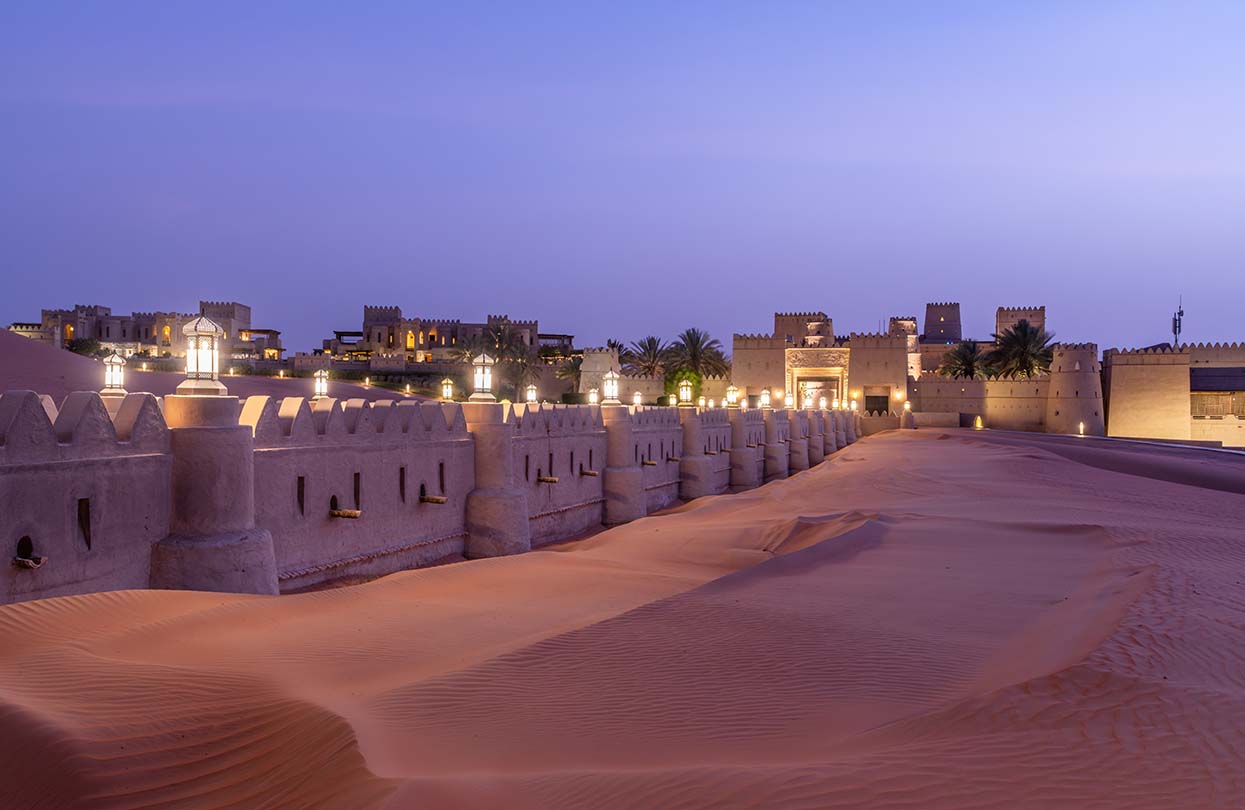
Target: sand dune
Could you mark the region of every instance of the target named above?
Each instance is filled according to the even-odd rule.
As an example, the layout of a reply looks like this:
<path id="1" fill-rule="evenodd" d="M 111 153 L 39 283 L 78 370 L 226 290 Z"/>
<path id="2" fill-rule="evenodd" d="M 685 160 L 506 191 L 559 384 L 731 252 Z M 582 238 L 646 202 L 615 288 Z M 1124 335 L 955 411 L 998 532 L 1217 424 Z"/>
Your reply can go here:
<path id="1" fill-rule="evenodd" d="M 103 365 L 100 361 L 31 340 L 0 328 L 0 380 L 6 383 L 0 391 L 19 388 L 48 395 L 58 402 L 73 391 L 100 390 L 103 385 Z M 257 376 L 227 377 L 222 379 L 232 395 L 243 397 L 265 395 L 277 397 L 294 396 L 311 397 L 311 379 L 286 379 Z M 134 359 L 126 368 L 126 390 L 148 392 L 161 396 L 175 393 L 176 386 L 185 379 L 184 375 L 171 372 L 140 371 L 141 359 Z M 370 400 L 403 398 L 399 393 L 355 383 L 329 381 L 329 395 L 338 398 L 362 398 Z"/>
<path id="2" fill-rule="evenodd" d="M 1242 459 L 1192 450 L 957 431 L 924 430 L 871 436 L 807 473 L 741 495 L 706 499 L 548 551 L 402 573 L 348 588 L 273 598 L 173 592 L 120 592 L 0 607 L 0 783 L 5 807 L 700 808 L 1245 807 L 1245 522 Z"/>

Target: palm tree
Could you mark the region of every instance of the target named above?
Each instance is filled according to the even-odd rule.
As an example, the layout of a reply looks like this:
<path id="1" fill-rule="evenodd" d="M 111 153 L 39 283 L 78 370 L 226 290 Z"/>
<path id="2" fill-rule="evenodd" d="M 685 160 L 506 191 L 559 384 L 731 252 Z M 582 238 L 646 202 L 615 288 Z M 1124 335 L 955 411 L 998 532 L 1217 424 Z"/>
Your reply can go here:
<path id="1" fill-rule="evenodd" d="M 571 381 L 573 390 L 578 391 L 580 384 L 582 363 L 583 359 L 582 355 L 577 355 L 569 358 L 558 367 L 555 373 L 557 378 Z"/>
<path id="2" fill-rule="evenodd" d="M 1013 326 L 994 336 L 996 343 L 995 348 L 986 355 L 986 362 L 996 375 L 1029 378 L 1048 371 L 1053 358 L 1053 334 L 1032 326 L 1027 320 L 1022 319 Z"/>
<path id="3" fill-rule="evenodd" d="M 621 356 L 624 371 L 628 374 L 634 376 L 662 376 L 668 358 L 669 350 L 669 345 L 656 336 L 648 336 L 632 343 Z"/>
<path id="4" fill-rule="evenodd" d="M 611 338 L 607 340 L 606 348 L 616 351 L 621 358 L 625 354 L 626 350 L 625 344 L 620 340 Z"/>
<path id="5" fill-rule="evenodd" d="M 938 369 L 938 373 L 947 377 L 971 379 L 988 376 L 989 372 L 986 362 L 986 356 L 978 342 L 970 340 L 964 340 L 945 353 Z"/>
<path id="6" fill-rule="evenodd" d="M 503 368 L 503 373 L 508 382 L 515 386 L 516 392 L 530 383 L 539 383 L 541 376 L 540 367 L 529 357 L 522 357 L 509 361 Z"/>
<path id="7" fill-rule="evenodd" d="M 702 330 L 695 328 L 689 328 L 680 333 L 670 347 L 666 367 L 667 372 L 691 372 L 702 377 L 723 375 L 729 372 L 730 364 L 724 353 L 721 343 Z"/>

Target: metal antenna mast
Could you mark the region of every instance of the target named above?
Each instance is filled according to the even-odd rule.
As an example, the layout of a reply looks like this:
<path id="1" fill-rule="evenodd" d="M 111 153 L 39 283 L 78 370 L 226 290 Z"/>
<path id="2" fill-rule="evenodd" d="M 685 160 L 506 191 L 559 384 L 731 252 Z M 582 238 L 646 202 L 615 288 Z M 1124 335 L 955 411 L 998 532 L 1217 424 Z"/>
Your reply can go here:
<path id="1" fill-rule="evenodd" d="M 1182 294 L 1179 299 L 1178 307 L 1177 311 L 1173 314 L 1172 321 L 1172 331 L 1174 339 L 1174 348 L 1178 348 L 1180 344 L 1180 335 L 1182 331 L 1182 325 L 1184 313 L 1182 303 Z"/>

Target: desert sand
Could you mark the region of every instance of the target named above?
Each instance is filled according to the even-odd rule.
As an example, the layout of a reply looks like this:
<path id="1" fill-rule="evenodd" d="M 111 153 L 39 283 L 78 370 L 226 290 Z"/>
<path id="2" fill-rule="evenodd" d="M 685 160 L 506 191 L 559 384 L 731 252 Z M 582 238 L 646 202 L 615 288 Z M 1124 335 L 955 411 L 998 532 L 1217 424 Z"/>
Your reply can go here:
<path id="1" fill-rule="evenodd" d="M 1174 808 L 1245 807 L 1245 459 L 1231 454 L 1109 441 L 950 430 L 879 433 L 807 472 L 741 495 L 708 498 L 550 550 L 400 573 L 360 585 L 279 598 L 175 592 L 118 592 L 0 607 L 0 784 L 5 808 L 580 808 Z"/>
<path id="2" fill-rule="evenodd" d="M 101 361 L 37 342 L 0 328 L 0 390 L 23 389 L 48 395 L 58 402 L 73 391 L 99 390 L 103 387 L 104 369 Z M 277 378 L 258 376 L 223 376 L 222 380 L 231 395 L 242 397 L 265 395 L 276 397 L 296 396 L 307 397 L 312 396 L 312 381 L 307 378 Z M 178 384 L 185 379 L 183 374 L 169 372 L 141 371 L 142 358 L 135 357 L 126 365 L 125 376 L 127 390 L 149 392 L 159 396 L 173 394 Z M 359 398 L 372 400 L 404 398 L 403 394 L 356 383 L 329 380 L 329 396 L 342 399 Z"/>

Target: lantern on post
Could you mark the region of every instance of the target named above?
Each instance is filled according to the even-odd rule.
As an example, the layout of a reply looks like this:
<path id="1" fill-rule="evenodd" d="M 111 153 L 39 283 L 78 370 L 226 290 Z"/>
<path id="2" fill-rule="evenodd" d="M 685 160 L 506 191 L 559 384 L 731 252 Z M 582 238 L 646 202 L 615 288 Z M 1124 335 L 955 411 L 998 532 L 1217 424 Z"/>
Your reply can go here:
<path id="1" fill-rule="evenodd" d="M 446 401 L 453 401 L 454 388 L 452 379 L 446 377 L 441 382 L 441 398 Z"/>
<path id="2" fill-rule="evenodd" d="M 827 410 L 827 398 L 823 396 L 819 398 L 819 410 Z"/>
<path id="3" fill-rule="evenodd" d="M 537 401 L 538 390 L 536 384 L 528 384 L 525 390 L 527 403 L 536 403 Z"/>
<path id="4" fill-rule="evenodd" d="M 328 396 L 328 370 L 322 368 L 315 371 L 313 375 L 314 381 L 314 394 L 312 399 L 316 400 L 324 398 Z"/>
<path id="5" fill-rule="evenodd" d="M 597 388 L 591 388 L 588 394 L 588 398 L 589 404 L 594 405 L 599 404 L 599 393 Z"/>
<path id="6" fill-rule="evenodd" d="M 853 399 L 850 404 L 850 410 L 854 412 L 858 410 L 858 405 L 857 401 Z"/>
<path id="7" fill-rule="evenodd" d="M 703 395 L 697 398 L 697 406 L 700 408 L 706 408 L 706 399 Z"/>
<path id="8" fill-rule="evenodd" d="M 806 391 L 804 397 L 803 403 L 803 407 L 806 411 L 812 409 L 813 403 L 813 397 L 811 392 Z"/>
<path id="9" fill-rule="evenodd" d="M 761 408 L 771 408 L 771 391 L 767 388 L 763 388 L 760 394 L 760 400 L 759 404 Z"/>
<path id="10" fill-rule="evenodd" d="M 840 401 L 837 397 L 832 400 L 832 410 L 840 410 Z"/>
<path id="11" fill-rule="evenodd" d="M 617 405 L 621 404 L 619 398 L 620 374 L 612 369 L 603 374 L 602 381 L 602 391 L 603 395 L 602 404 L 611 405 Z"/>
<path id="12" fill-rule="evenodd" d="M 101 392 L 101 397 L 124 397 L 127 393 L 124 387 L 124 369 L 126 360 L 114 352 L 103 360 L 105 375 L 104 387 Z"/>
<path id="13" fill-rule="evenodd" d="M 642 405 L 642 396 L 640 391 L 636 390 L 633 394 L 632 401 L 633 405 L 638 406 Z"/>
<path id="14" fill-rule="evenodd" d="M 496 360 L 486 352 L 481 352 L 472 360 L 474 389 L 469 398 L 470 401 L 481 402 L 495 402 L 496 399 L 492 392 L 492 371 Z"/>
<path id="15" fill-rule="evenodd" d="M 684 378 L 678 384 L 678 401 L 681 406 L 691 406 L 692 398 L 693 387 L 690 379 Z"/>
<path id="16" fill-rule="evenodd" d="M 731 408 L 738 407 L 739 399 L 739 389 L 733 385 L 729 385 L 726 390 L 726 397 L 725 401 L 726 407 Z"/>
<path id="17" fill-rule="evenodd" d="M 227 394 L 227 389 L 219 380 L 219 346 L 224 334 L 222 328 L 205 316 L 199 316 L 186 324 L 182 331 L 187 342 L 186 363 L 186 379 L 177 386 L 178 395 L 205 396 L 222 396 Z"/>

